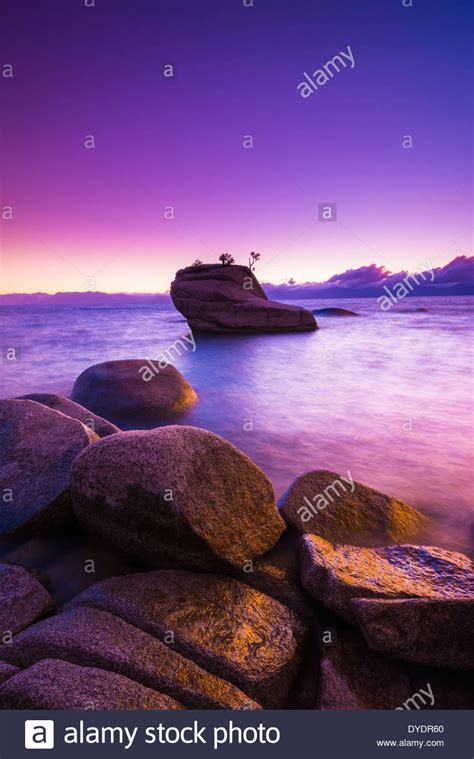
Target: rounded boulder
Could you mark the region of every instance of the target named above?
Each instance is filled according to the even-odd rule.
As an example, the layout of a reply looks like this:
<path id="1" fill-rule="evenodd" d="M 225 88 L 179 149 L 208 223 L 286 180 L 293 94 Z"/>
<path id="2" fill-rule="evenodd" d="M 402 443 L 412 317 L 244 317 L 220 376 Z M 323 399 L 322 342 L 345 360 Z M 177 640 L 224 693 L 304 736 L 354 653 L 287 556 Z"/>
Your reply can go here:
<path id="1" fill-rule="evenodd" d="M 170 426 L 146 431 L 132 431 L 102 439 L 88 454 L 78 456 L 74 464 L 71 481 L 74 509 L 80 522 L 135 559 L 152 567 L 175 569 L 183 568 L 204 571 L 216 571 L 234 568 L 241 570 L 250 562 L 264 554 L 277 542 L 285 527 L 276 507 L 272 485 L 263 472 L 246 456 L 231 444 L 213 433 L 189 426 Z"/>

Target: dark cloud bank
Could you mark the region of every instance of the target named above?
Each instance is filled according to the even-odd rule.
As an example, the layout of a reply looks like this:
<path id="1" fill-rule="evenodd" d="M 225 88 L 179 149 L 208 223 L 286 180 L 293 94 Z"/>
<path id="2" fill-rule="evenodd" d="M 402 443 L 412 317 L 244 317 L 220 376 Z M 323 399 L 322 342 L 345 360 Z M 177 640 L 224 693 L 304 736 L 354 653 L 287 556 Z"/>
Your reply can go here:
<path id="1" fill-rule="evenodd" d="M 447 295 L 474 295 L 474 257 L 459 256 L 443 267 L 434 268 L 428 259 L 416 269 L 411 272 L 404 271 L 396 273 L 389 272 L 385 267 L 374 264 L 336 274 L 323 283 L 310 282 L 299 284 L 292 281 L 280 285 L 262 283 L 269 298 L 285 300 L 297 299 L 375 297 L 383 296 L 408 279 L 411 285 L 409 295 L 418 296 Z M 47 294 L 41 293 L 0 295 L 0 305 L 47 304 L 113 305 L 128 304 L 167 304 L 171 302 L 168 294 L 159 294 L 121 293 L 113 294 L 87 291 L 83 292 Z"/>

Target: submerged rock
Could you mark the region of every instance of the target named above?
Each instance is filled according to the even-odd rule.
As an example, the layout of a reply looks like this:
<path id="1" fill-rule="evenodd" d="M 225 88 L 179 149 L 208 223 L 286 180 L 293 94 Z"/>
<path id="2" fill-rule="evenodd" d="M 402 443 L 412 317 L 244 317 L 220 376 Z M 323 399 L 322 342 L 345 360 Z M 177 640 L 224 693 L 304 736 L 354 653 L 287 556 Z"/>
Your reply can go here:
<path id="1" fill-rule="evenodd" d="M 287 524 L 301 533 L 317 534 L 330 541 L 360 546 L 378 546 L 389 543 L 403 543 L 417 539 L 429 522 L 417 510 L 393 497 L 354 481 L 349 472 L 342 476 L 330 471 L 314 471 L 305 474 L 295 480 L 280 499 L 278 504 L 282 515 Z"/>
<path id="2" fill-rule="evenodd" d="M 2 642 L 6 642 L 6 633 L 13 635 L 22 630 L 39 618 L 52 611 L 54 607 L 53 600 L 41 583 L 22 567 L 9 564 L 0 564 L 0 637 Z"/>
<path id="3" fill-rule="evenodd" d="M 173 571 L 155 571 L 109 579 L 91 587 L 68 604 L 68 608 L 87 606 L 104 610 L 121 617 L 131 624 L 165 641 L 171 632 L 174 649 L 215 675 L 232 683 L 265 708 L 285 708 L 299 674 L 306 635 L 306 628 L 291 611 L 277 601 L 229 577 Z"/>
<path id="4" fill-rule="evenodd" d="M 306 535 L 301 538 L 301 573 L 303 585 L 308 593 L 345 619 L 352 622 L 357 621 L 358 613 L 353 601 L 358 598 L 392 599 L 409 598 L 430 599 L 440 601 L 467 600 L 472 599 L 474 591 L 474 579 L 472 563 L 467 556 L 434 547 L 406 545 L 395 545 L 374 549 L 342 545 L 335 546 L 318 536 Z M 403 613 L 403 606 L 398 609 Z"/>
<path id="5" fill-rule="evenodd" d="M 15 675 L 6 681 L 0 688 L 0 709 L 28 709 L 81 710 L 88 709 L 101 710 L 124 709 L 183 709 L 182 705 L 170 697 L 146 687 L 122 675 L 91 667 L 80 666 L 56 659 L 46 659 Z"/>
<path id="6" fill-rule="evenodd" d="M 2 400 L 0 404 L 0 432 L 2 440 L 0 455 L 0 487 L 3 491 L 3 497 L 0 503 L 0 535 L 10 536 L 20 532 L 24 533 L 39 528 L 54 528 L 68 523 L 73 517 L 69 492 L 69 480 L 71 465 L 78 453 L 99 439 L 95 433 L 77 420 L 35 402 L 27 400 Z"/>
<path id="7" fill-rule="evenodd" d="M 471 637 L 474 621 L 474 594 L 470 599 L 454 600 L 436 600 L 420 598 L 386 600 L 366 598 L 355 600 L 352 605 L 356 619 L 371 649 L 379 651 L 390 656 L 421 664 L 462 669 L 474 668 L 474 651 Z"/>
<path id="8" fill-rule="evenodd" d="M 207 672 L 192 661 L 173 650 L 173 644 L 169 645 L 108 612 L 86 607 L 80 607 L 55 616 L 34 625 L 15 637 L 4 653 L 3 658 L 23 669 L 43 659 L 58 659 L 85 666 L 91 666 L 124 675 L 134 681 L 172 697 L 189 708 L 202 709 L 259 709 L 260 707 L 233 685 Z"/>
<path id="9" fill-rule="evenodd" d="M 85 370 L 76 380 L 72 392 L 72 400 L 97 414 L 122 425 L 136 421 L 165 419 L 186 411 L 197 401 L 197 395 L 192 387 L 172 364 L 161 365 L 144 359 L 110 361 L 94 365 Z"/>
<path id="10" fill-rule="evenodd" d="M 56 410 L 72 418 L 76 419 L 92 430 L 101 438 L 121 431 L 118 427 L 90 411 L 77 403 L 59 395 L 44 393 L 42 394 L 31 394 L 18 397 L 18 400 L 30 400 Z"/>
<path id="11" fill-rule="evenodd" d="M 350 310 L 342 308 L 334 307 L 330 307 L 328 308 L 323 308 L 314 310 L 311 312 L 315 315 L 326 316 L 359 316 L 359 314 Z"/>
<path id="12" fill-rule="evenodd" d="M 224 266 L 217 264 L 205 264 L 195 267 L 188 267 L 177 272 L 170 291 L 171 297 L 176 308 L 187 320 L 192 331 L 213 332 L 276 332 L 317 330 L 317 323 L 311 312 L 298 306 L 288 305 L 268 300 L 257 279 L 248 267 L 236 265 Z"/>
<path id="13" fill-rule="evenodd" d="M 71 485 L 75 512 L 81 523 L 106 538 L 129 555 L 153 567 L 194 569 L 208 571 L 235 568 L 243 570 L 245 563 L 259 557 L 275 544 L 285 527 L 276 507 L 271 483 L 261 470 L 246 456 L 231 444 L 213 433 L 198 428 L 183 426 L 170 426 L 153 430 L 127 432 L 101 440 L 87 455 L 77 457 L 72 472 Z"/>

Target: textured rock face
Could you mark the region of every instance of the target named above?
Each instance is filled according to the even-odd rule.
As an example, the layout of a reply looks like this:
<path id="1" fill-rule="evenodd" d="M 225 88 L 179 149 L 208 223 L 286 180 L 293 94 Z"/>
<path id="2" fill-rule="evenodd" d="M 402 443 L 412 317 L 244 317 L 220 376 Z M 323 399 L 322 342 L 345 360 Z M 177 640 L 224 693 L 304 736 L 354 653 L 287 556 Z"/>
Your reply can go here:
<path id="1" fill-rule="evenodd" d="M 350 628 L 336 631 L 334 642 L 324 647 L 321 665 L 321 682 L 318 707 L 327 710 L 403 709 L 407 710 L 432 709 L 466 709 L 472 707 L 472 690 L 467 677 L 462 677 L 462 673 L 436 670 L 407 665 L 402 662 L 391 660 L 370 651 L 359 632 Z"/>
<path id="2" fill-rule="evenodd" d="M 121 431 L 119 428 L 106 420 L 90 411 L 77 403 L 59 395 L 43 393 L 45 394 L 32 394 L 18 397 L 18 400 L 31 400 L 58 411 L 72 418 L 76 419 L 96 433 L 101 438 Z"/>
<path id="3" fill-rule="evenodd" d="M 403 502 L 354 481 L 349 472 L 342 475 L 328 471 L 313 471 L 296 479 L 279 501 L 279 508 L 286 523 L 301 533 L 312 533 L 334 542 L 360 546 L 378 546 L 389 543 L 405 543 L 416 539 L 429 521 L 417 511 Z"/>
<path id="4" fill-rule="evenodd" d="M 208 671 L 232 683 L 265 708 L 283 708 L 298 677 L 306 630 L 291 611 L 275 600 L 233 579 L 223 576 L 191 574 L 187 572 L 159 571 L 110 579 L 93 586 L 68 604 L 69 608 L 88 606 L 105 610 L 162 639 L 172 631 L 176 650 Z"/>
<path id="5" fill-rule="evenodd" d="M 189 267 L 178 271 L 172 284 L 170 294 L 176 308 L 188 321 L 190 327 L 193 331 L 214 332 L 258 332 L 305 331 L 317 329 L 317 324 L 311 312 L 299 307 L 269 301 L 254 275 L 247 267 L 238 265 L 224 266 L 216 264 Z"/>
<path id="6" fill-rule="evenodd" d="M 315 614 L 310 601 L 302 586 L 299 574 L 299 536 L 286 531 L 275 546 L 257 561 L 252 563 L 238 575 L 237 579 L 274 598 L 287 606 L 298 614 L 301 618 L 310 623 L 315 621 Z"/>
<path id="7" fill-rule="evenodd" d="M 196 402 L 197 395 L 191 386 L 174 366 L 170 364 L 159 366 L 155 363 L 153 367 L 144 359 L 122 360 L 110 361 L 88 367 L 76 380 L 72 392 L 72 400 L 97 414 L 122 425 L 149 420 L 165 419 L 184 412 Z"/>
<path id="8" fill-rule="evenodd" d="M 69 493 L 69 479 L 72 462 L 79 452 L 99 439 L 97 435 L 78 421 L 30 400 L 0 400 L 0 435 L 3 443 L 0 452 L 0 486 L 5 496 L 0 502 L 0 535 L 13 535 L 21 531 L 25 533 L 39 527 L 55 527 L 65 523 L 73 517 Z M 5 494 L 9 494 L 12 498 L 6 499 Z"/>
<path id="9" fill-rule="evenodd" d="M 433 547 L 402 545 L 373 549 L 342 545 L 335 547 L 320 537 L 307 535 L 301 538 L 301 572 L 303 585 L 308 593 L 347 620 L 357 622 L 357 615 L 352 600 L 359 598 L 391 599 L 410 598 L 420 598 L 441 601 L 462 601 L 472 599 L 474 591 L 474 580 L 472 562 L 464 555 Z"/>
<path id="10" fill-rule="evenodd" d="M 152 690 L 121 675 L 92 667 L 83 667 L 59 660 L 46 659 L 41 661 L 29 668 L 13 676 L 0 687 L 0 709 L 53 709 L 62 710 L 85 709 L 182 709 L 182 706 L 170 697 Z"/>
<path id="11" fill-rule="evenodd" d="M 284 530 L 284 523 L 277 510 L 270 481 L 251 460 L 226 441 L 214 434 L 197 428 L 182 426 L 170 426 L 150 431 L 132 431 L 104 439 L 91 449 L 90 455 L 79 456 L 74 463 L 71 484 L 75 512 L 80 522 L 102 535 L 129 555 L 154 567 L 194 569 L 212 571 L 235 567 L 241 570 L 246 562 L 260 556 L 274 545 Z"/>
<path id="12" fill-rule="evenodd" d="M 7 631 L 13 635 L 25 628 L 37 619 L 45 615 L 53 610 L 54 605 L 51 597 L 44 587 L 28 572 L 21 567 L 7 564 L 0 564 L 0 637 L 4 642 Z"/>
<path id="13" fill-rule="evenodd" d="M 463 669 L 474 668 L 474 650 L 471 637 L 474 620 L 474 594 L 471 599 L 453 600 L 402 599 L 398 600 L 366 599 L 359 599 L 353 602 L 353 609 L 358 623 L 371 649 L 379 651 L 391 656 L 420 664 Z"/>
<path id="14" fill-rule="evenodd" d="M 123 675 L 141 684 L 172 697 L 189 708 L 202 709 L 256 709 L 261 708 L 233 685 L 207 672 L 193 662 L 174 651 L 173 647 L 119 618 L 104 611 L 84 607 L 71 610 L 34 625 L 15 637 L 11 645 L 7 647 L 3 658 L 23 669 L 43 659 L 59 659 L 83 666 L 96 667 Z"/>
<path id="15" fill-rule="evenodd" d="M 18 667 L 16 667 L 7 663 L 0 661 L 0 684 L 4 683 L 11 677 L 19 671 Z"/>

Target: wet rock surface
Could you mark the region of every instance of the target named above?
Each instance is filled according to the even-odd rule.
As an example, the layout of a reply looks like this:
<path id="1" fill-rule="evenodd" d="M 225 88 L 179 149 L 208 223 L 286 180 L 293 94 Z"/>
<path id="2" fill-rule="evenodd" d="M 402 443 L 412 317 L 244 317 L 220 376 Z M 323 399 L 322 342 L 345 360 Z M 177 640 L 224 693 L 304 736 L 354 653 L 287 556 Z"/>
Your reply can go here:
<path id="1" fill-rule="evenodd" d="M 335 546 L 317 536 L 307 535 L 301 538 L 301 571 L 303 584 L 307 592 L 348 621 L 357 621 L 357 613 L 352 601 L 358 598 L 390 599 L 419 598 L 441 601 L 467 600 L 472 599 L 474 591 L 474 578 L 471 560 L 464 555 L 433 547 L 405 545 L 395 545 L 374 549 L 342 545 Z"/>
<path id="2" fill-rule="evenodd" d="M 15 675 L 0 686 L 0 709 L 55 709 L 59 710 L 88 709 L 183 709 L 182 705 L 168 696 L 157 692 L 116 673 L 92 667 L 85 667 L 54 659 L 46 659 Z"/>
<path id="3" fill-rule="evenodd" d="M 53 611 L 54 607 L 53 600 L 43 585 L 28 572 L 21 567 L 8 564 L 0 564 L 0 637 L 4 642 L 6 633 L 13 635 L 25 628 L 37 619 Z"/>
<path id="4" fill-rule="evenodd" d="M 118 427 L 80 405 L 60 395 L 43 393 L 20 396 L 16 400 L 30 400 L 41 404 L 49 408 L 59 411 L 67 416 L 76 419 L 93 431 L 101 438 L 121 431 Z"/>
<path id="5" fill-rule="evenodd" d="M 171 364 L 150 364 L 146 358 L 110 361 L 94 365 L 85 370 L 75 381 L 72 392 L 72 400 L 104 418 L 124 427 L 150 420 L 158 422 L 182 413 L 191 407 L 198 400 L 195 391 L 178 370 Z"/>
<path id="6" fill-rule="evenodd" d="M 301 667 L 306 631 L 305 627 L 290 610 L 275 600 L 231 578 L 213 575 L 196 575 L 188 572 L 156 571 L 107 580 L 90 588 L 68 604 L 68 608 L 88 606 L 105 610 L 162 639 L 172 630 L 175 650 L 195 662 L 208 671 L 234 684 L 259 704 L 267 708 L 284 708 L 295 685 Z"/>
<path id="7" fill-rule="evenodd" d="M 0 404 L 0 433 L 2 440 L 0 455 L 0 487 L 3 491 L 3 497 L 0 502 L 0 535 L 14 536 L 20 533 L 24 535 L 38 528 L 52 528 L 71 522 L 73 516 L 69 492 L 69 480 L 72 463 L 79 452 L 99 439 L 97 435 L 78 421 L 32 401 L 24 400 L 2 400 Z"/>
<path id="8" fill-rule="evenodd" d="M 342 475 L 329 471 L 321 470 L 307 473 L 296 479 L 280 499 L 278 504 L 282 515 L 287 524 L 299 532 L 319 535 L 329 541 L 359 546 L 378 546 L 390 543 L 405 543 L 416 539 L 428 525 L 428 520 L 412 507 L 392 497 L 354 481 L 349 471 Z"/>
<path id="9" fill-rule="evenodd" d="M 174 698 L 189 708 L 200 709 L 259 709 L 258 705 L 233 685 L 207 672 L 193 662 L 173 650 L 172 632 L 169 636 L 170 644 L 166 644 L 151 635 L 107 612 L 85 607 L 79 607 L 65 612 L 38 623 L 16 636 L 4 652 L 3 659 L 24 669 L 43 659 L 58 659 L 79 665 L 95 667 L 123 675 L 134 681 Z"/>
<path id="10" fill-rule="evenodd" d="M 314 315 L 325 316 L 339 316 L 346 317 L 355 316 L 359 316 L 358 313 L 347 309 L 336 307 L 327 307 L 313 310 L 312 312 Z"/>
<path id="11" fill-rule="evenodd" d="M 196 569 L 210 571 L 233 568 L 242 569 L 246 562 L 262 555 L 274 545 L 284 530 L 284 523 L 277 510 L 270 481 L 252 461 L 229 443 L 211 432 L 187 426 L 170 426 L 150 431 L 132 431 L 100 441 L 87 455 L 79 456 L 74 463 L 71 484 L 75 513 L 81 523 L 104 537 L 127 554 L 153 567 Z"/>
<path id="12" fill-rule="evenodd" d="M 170 294 L 176 308 L 187 320 L 192 331 L 213 332 L 272 332 L 317 330 L 317 324 L 311 312 L 299 306 L 282 304 L 268 299 L 255 276 L 248 267 L 236 265 L 224 266 L 216 264 L 204 264 L 199 266 L 186 268 L 178 271 L 171 286 Z"/>

